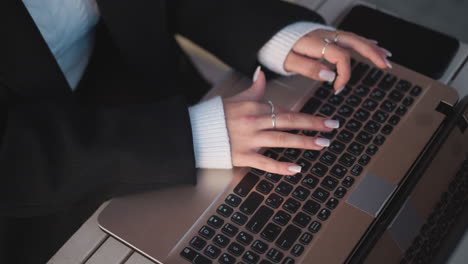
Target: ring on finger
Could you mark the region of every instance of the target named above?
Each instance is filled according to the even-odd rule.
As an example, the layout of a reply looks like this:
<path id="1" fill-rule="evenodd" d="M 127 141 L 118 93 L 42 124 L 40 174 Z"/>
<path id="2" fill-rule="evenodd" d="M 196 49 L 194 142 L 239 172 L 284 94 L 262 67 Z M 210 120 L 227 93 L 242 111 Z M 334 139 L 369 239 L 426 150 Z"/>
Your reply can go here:
<path id="1" fill-rule="evenodd" d="M 274 105 L 271 100 L 266 101 L 268 102 L 268 103 L 271 107 L 271 112 L 272 128 L 275 129 L 276 129 L 276 116 L 275 109 Z"/>
<path id="2" fill-rule="evenodd" d="M 324 42 L 325 42 L 324 46 L 322 48 L 321 52 L 322 60 L 325 56 L 325 53 L 328 46 L 328 45 L 333 44 L 335 43 L 333 39 L 325 38 L 324 37 Z"/>
<path id="3" fill-rule="evenodd" d="M 337 43 L 339 40 L 339 32 L 337 31 L 335 31 L 335 35 L 333 39 L 333 43 Z"/>

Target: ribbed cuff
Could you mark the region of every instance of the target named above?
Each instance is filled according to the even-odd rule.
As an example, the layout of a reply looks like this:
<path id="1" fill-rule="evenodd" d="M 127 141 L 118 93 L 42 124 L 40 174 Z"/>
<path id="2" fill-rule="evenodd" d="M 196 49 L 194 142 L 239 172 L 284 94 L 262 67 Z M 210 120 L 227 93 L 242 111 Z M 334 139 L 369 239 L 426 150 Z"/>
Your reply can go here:
<path id="1" fill-rule="evenodd" d="M 189 108 L 189 113 L 192 129 L 194 150 L 196 165 L 197 168 L 217 168 L 228 169 L 232 168 L 231 152 L 228 133 L 225 119 L 223 103 L 221 97 L 216 97 L 198 104 Z"/>
<path id="2" fill-rule="evenodd" d="M 298 40 L 305 35 L 315 30 L 320 29 L 335 31 L 336 29 L 332 27 L 321 24 L 310 22 L 297 22 L 287 26 L 274 35 L 260 50 L 258 54 L 258 58 L 259 62 L 271 70 L 282 75 L 292 75 L 296 73 L 284 71 L 284 63 L 288 54 Z"/>

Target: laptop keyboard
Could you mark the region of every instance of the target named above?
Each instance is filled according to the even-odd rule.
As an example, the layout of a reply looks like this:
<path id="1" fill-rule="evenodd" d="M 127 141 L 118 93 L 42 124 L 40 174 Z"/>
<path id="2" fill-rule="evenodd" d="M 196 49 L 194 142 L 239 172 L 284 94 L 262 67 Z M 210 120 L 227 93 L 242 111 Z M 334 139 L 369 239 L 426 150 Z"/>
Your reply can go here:
<path id="1" fill-rule="evenodd" d="M 421 93 L 422 89 L 418 86 L 364 63 L 352 60 L 352 77 L 343 91 L 338 95 L 333 94 L 332 84 L 324 83 L 302 108 L 301 112 L 334 119 L 340 121 L 340 128 L 330 132 L 302 131 L 287 131 L 290 133 L 324 137 L 331 140 L 330 146 L 320 151 L 296 149 L 270 148 L 265 151 L 264 155 L 276 160 L 296 163 L 303 168 L 300 174 L 286 176 L 269 173 L 256 169 L 251 169 L 218 207 L 215 215 L 211 216 L 180 254 L 187 261 L 198 264 L 212 263 L 233 264 L 270 264 L 274 263 L 291 264 L 297 263 L 307 247 L 337 207 L 377 152 Z"/>

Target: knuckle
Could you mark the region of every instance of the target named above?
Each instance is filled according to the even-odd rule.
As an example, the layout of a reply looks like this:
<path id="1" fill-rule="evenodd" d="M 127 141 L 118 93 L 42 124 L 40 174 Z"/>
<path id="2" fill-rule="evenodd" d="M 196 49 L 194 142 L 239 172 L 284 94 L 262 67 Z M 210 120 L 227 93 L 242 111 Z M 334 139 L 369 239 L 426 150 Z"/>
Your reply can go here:
<path id="1" fill-rule="evenodd" d="M 297 118 L 296 114 L 292 112 L 288 112 L 284 114 L 285 119 L 288 125 L 289 124 L 294 124 L 296 122 Z"/>
<path id="2" fill-rule="evenodd" d="M 287 142 L 287 137 L 285 133 L 278 133 L 275 140 L 279 147 L 280 146 L 284 146 Z"/>

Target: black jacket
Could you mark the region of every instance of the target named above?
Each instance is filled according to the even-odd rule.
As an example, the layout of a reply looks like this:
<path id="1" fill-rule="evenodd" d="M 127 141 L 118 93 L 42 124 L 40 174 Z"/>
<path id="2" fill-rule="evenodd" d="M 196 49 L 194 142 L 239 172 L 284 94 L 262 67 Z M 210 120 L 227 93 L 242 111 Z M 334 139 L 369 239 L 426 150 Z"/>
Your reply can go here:
<path id="1" fill-rule="evenodd" d="M 96 45 L 89 65 L 76 91 L 72 92 L 40 33 L 20 0 L 0 0 L 0 173 L 0 216 L 6 219 L 21 218 L 33 219 L 70 211 L 73 206 L 93 197 L 100 201 L 117 195 L 142 191 L 177 184 L 195 184 L 195 172 L 191 133 L 187 105 L 199 99 L 209 89 L 175 41 L 174 34 L 181 34 L 210 51 L 235 69 L 250 75 L 256 66 L 257 52 L 275 33 L 288 24 L 303 20 L 323 22 L 318 15 L 303 8 L 280 1 L 268 0 L 131 0 L 97 0 L 102 17 L 97 27 Z"/>

